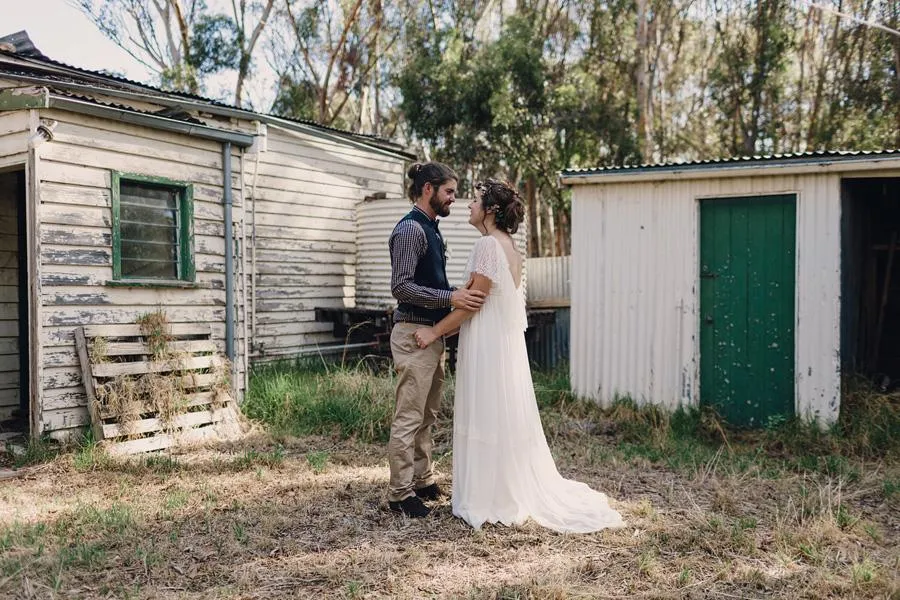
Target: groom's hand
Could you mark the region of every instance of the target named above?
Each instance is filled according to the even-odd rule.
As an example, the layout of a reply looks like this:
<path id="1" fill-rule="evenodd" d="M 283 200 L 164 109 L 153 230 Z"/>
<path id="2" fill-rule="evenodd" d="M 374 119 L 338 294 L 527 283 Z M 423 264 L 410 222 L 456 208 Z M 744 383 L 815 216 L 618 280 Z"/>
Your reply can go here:
<path id="1" fill-rule="evenodd" d="M 451 305 L 456 309 L 461 309 L 476 312 L 483 306 L 486 298 L 485 292 L 475 289 L 469 289 L 472 283 L 471 279 L 464 288 L 456 290 L 451 293 Z"/>

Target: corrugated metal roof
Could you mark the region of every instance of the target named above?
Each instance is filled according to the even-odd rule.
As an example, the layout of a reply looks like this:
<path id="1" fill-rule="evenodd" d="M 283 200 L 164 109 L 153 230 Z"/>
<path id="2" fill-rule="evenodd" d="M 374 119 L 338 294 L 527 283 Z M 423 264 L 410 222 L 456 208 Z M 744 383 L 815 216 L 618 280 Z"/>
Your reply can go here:
<path id="1" fill-rule="evenodd" d="M 207 123 L 194 117 L 185 111 L 173 107 L 169 107 L 156 111 L 148 111 L 140 110 L 132 106 L 110 102 L 101 101 L 95 98 L 73 93 L 67 90 L 53 86 L 48 86 L 48 88 L 53 94 L 102 106 L 150 116 L 157 116 L 199 125 L 208 125 Z"/>
<path id="2" fill-rule="evenodd" d="M 880 149 L 882 150 L 860 151 L 830 150 L 797 153 L 731 157 L 702 160 L 615 166 L 603 166 L 591 168 L 575 168 L 563 170 L 560 175 L 563 179 L 589 175 L 599 175 L 615 173 L 636 173 L 666 170 L 689 170 L 710 169 L 739 166 L 745 164 L 750 165 L 813 164 L 823 162 L 832 162 L 836 160 L 856 160 L 880 156 L 900 155 L 900 149 Z"/>
<path id="3" fill-rule="evenodd" d="M 102 90 L 103 86 L 98 84 L 106 84 L 110 90 L 124 90 L 149 92 L 176 100 L 180 98 L 206 104 L 212 109 L 219 108 L 244 112 L 250 115 L 264 115 L 330 132 L 378 147 L 403 154 L 414 159 L 415 155 L 405 151 L 400 144 L 376 135 L 359 133 L 329 126 L 310 120 L 260 113 L 216 100 L 189 93 L 164 89 L 108 73 L 75 67 L 43 55 L 33 44 L 24 30 L 1 38 L 0 42 L 6 41 L 14 50 L 0 46 L 0 54 L 26 60 L 34 65 L 30 68 L 16 69 L 5 66 L 0 71 L 15 74 L 44 78 L 47 82 L 91 84 Z M 66 74 L 46 71 L 48 67 L 70 71 Z"/>

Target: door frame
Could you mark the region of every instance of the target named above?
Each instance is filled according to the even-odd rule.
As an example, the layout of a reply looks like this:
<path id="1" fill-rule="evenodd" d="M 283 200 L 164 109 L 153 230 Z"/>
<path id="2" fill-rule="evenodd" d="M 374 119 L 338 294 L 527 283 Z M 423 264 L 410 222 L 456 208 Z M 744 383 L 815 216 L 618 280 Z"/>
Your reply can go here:
<path id="1" fill-rule="evenodd" d="M 28 436 L 33 439 L 41 435 L 41 400 L 42 396 L 40 367 L 41 356 L 40 283 L 39 279 L 40 267 L 38 257 L 40 246 L 37 223 L 38 216 L 36 202 L 38 185 L 37 180 L 37 156 L 34 148 L 29 148 L 26 153 L 0 158 L 0 171 L 5 172 L 24 171 L 25 177 L 24 201 L 25 225 L 27 275 L 28 333 L 28 397 Z"/>
<path id="2" fill-rule="evenodd" d="M 741 191 L 731 191 L 716 193 L 705 193 L 694 196 L 695 222 L 695 239 L 693 267 L 694 271 L 695 331 L 694 355 L 695 359 L 695 406 L 702 406 L 701 374 L 702 364 L 701 353 L 703 320 L 701 306 L 701 240 L 702 236 L 701 225 L 701 213 L 703 201 L 718 200 L 726 200 L 738 198 L 761 198 L 771 196 L 793 196 L 795 201 L 794 264 L 793 324 L 794 330 L 792 354 L 794 374 L 792 385 L 794 417 L 801 417 L 799 393 L 799 366 L 798 361 L 800 308 L 799 304 L 801 280 L 800 275 L 800 264 L 801 260 L 800 245 L 801 240 L 799 234 L 800 229 L 799 218 L 801 214 L 800 206 L 804 196 L 801 190 L 793 187 L 782 189 L 774 187 L 764 191 L 756 189 Z"/>

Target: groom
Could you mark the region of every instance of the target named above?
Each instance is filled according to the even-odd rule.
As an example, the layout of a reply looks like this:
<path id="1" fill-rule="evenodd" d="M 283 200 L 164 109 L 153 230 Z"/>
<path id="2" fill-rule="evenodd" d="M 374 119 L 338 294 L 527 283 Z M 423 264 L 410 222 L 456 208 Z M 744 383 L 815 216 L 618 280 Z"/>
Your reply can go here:
<path id="1" fill-rule="evenodd" d="M 411 211 L 397 223 L 389 239 L 392 271 L 391 286 L 393 296 L 398 300 L 391 337 L 391 350 L 398 377 L 395 410 L 388 449 L 390 476 L 388 499 L 390 510 L 416 518 L 426 517 L 431 511 L 421 500 L 436 500 L 442 492 L 434 480 L 431 457 L 431 429 L 439 411 L 444 374 L 443 363 L 444 343 L 435 343 L 424 349 L 418 347 L 413 333 L 423 325 L 433 325 L 449 314 L 451 307 L 477 311 L 484 304 L 485 294 L 481 291 L 465 289 L 455 290 L 449 286 L 446 274 L 445 244 L 438 228 L 437 216 L 447 217 L 456 195 L 458 177 L 448 166 L 436 162 L 412 165 L 407 174 L 410 181 L 408 196 L 414 205 Z"/>

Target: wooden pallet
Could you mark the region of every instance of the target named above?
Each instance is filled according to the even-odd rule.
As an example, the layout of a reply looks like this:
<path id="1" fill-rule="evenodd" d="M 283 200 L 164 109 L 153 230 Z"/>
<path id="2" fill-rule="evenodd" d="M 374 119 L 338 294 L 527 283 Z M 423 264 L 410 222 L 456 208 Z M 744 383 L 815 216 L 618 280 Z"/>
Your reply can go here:
<path id="1" fill-rule="evenodd" d="M 81 327 L 76 329 L 76 345 L 82 369 L 94 439 L 103 442 L 110 454 L 133 454 L 158 450 L 209 439 L 235 439 L 241 435 L 239 416 L 232 395 L 215 389 L 217 383 L 214 371 L 224 366 L 224 360 L 219 356 L 208 324 L 173 324 L 168 326 L 168 347 L 178 358 L 155 361 L 138 324 Z M 139 418 L 126 423 L 97 397 L 99 388 L 122 376 L 137 378 L 151 374 L 173 376 L 179 390 L 184 392 L 182 413 L 165 421 L 148 402 L 144 404 Z M 98 338 L 103 338 L 103 360 L 92 363 L 90 349 Z"/>

